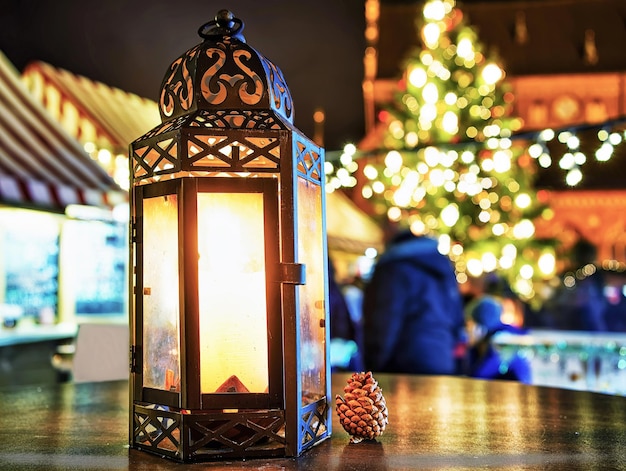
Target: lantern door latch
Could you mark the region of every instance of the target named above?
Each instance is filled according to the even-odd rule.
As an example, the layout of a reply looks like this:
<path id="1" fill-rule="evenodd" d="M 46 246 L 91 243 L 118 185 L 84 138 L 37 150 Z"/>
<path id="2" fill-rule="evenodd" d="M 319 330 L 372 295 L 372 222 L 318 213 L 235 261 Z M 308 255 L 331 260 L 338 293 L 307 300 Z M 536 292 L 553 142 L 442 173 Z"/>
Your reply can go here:
<path id="1" fill-rule="evenodd" d="M 293 284 L 298 285 L 302 285 L 306 284 L 306 265 L 297 263 L 278 263 L 278 281 L 282 283 Z"/>
<path id="2" fill-rule="evenodd" d="M 138 353 L 137 355 L 138 350 L 137 346 L 133 345 L 130 346 L 129 359 L 129 365 L 130 373 L 137 373 L 138 361 Z"/>

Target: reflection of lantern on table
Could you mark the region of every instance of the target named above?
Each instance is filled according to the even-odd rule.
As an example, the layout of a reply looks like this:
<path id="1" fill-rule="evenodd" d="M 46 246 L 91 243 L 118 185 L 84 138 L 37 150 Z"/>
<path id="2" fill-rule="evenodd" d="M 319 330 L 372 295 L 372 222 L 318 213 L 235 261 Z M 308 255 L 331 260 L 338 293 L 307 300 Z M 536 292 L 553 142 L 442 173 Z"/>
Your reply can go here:
<path id="1" fill-rule="evenodd" d="M 224 10 L 198 32 L 205 39 L 171 64 L 162 86 L 159 105 L 163 123 L 131 144 L 133 298 L 132 303 L 131 446 L 182 461 L 261 456 L 295 456 L 331 435 L 327 316 L 325 205 L 323 182 L 323 151 L 293 126 L 293 104 L 280 70 L 248 45 L 241 34 L 243 23 Z"/>

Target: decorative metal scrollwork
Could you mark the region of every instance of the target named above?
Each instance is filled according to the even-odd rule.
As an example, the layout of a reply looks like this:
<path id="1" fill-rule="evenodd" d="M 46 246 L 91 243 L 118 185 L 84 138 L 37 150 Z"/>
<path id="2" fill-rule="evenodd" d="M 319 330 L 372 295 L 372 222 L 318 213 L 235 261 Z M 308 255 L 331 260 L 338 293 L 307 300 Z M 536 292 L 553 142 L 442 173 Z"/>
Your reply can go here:
<path id="1" fill-rule="evenodd" d="M 206 50 L 206 54 L 210 59 L 217 58 L 206 70 L 201 80 L 201 93 L 209 105 L 220 105 L 227 99 L 231 90 L 235 90 L 240 100 L 247 105 L 255 105 L 259 103 L 263 95 L 263 82 L 259 74 L 246 64 L 252 57 L 250 51 L 242 49 L 229 49 L 211 48 Z M 240 73 L 226 72 L 221 70 L 226 63 L 237 66 Z M 228 54 L 232 55 L 232 62 L 227 59 Z"/>
<path id="2" fill-rule="evenodd" d="M 244 23 L 227 10 L 220 10 L 214 20 L 203 25 L 198 32 L 204 41 L 192 48 L 173 62 L 167 72 L 161 88 L 159 103 L 161 117 L 164 122 L 186 114 L 206 110 L 254 110 L 258 112 L 266 110 L 275 112 L 290 123 L 294 124 L 294 111 L 292 98 L 282 73 L 278 67 L 247 44 L 242 34 Z"/>
<path id="3" fill-rule="evenodd" d="M 174 114 L 176 107 L 176 103 L 179 103 L 183 111 L 187 111 L 191 108 L 193 97 L 193 79 L 189 70 L 189 65 L 195 58 L 199 50 L 199 46 L 196 46 L 185 55 L 177 59 L 170 67 L 170 72 L 163 84 L 160 99 L 160 105 L 163 116 L 170 117 Z"/>

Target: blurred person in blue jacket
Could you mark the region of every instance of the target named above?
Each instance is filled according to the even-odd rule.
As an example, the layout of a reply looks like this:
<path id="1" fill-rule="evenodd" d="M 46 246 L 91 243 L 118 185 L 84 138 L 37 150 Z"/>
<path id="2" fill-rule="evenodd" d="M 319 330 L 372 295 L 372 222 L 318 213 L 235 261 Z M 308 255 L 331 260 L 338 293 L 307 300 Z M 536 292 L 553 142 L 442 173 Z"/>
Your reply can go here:
<path id="1" fill-rule="evenodd" d="M 502 303 L 494 296 L 487 294 L 480 297 L 472 306 L 470 310 L 470 316 L 474 323 L 473 340 L 468 352 L 468 375 L 475 378 L 512 380 L 530 384 L 532 379 L 530 363 L 516 352 L 505 359 L 493 345 L 493 337 L 500 332 L 506 332 L 520 335 L 526 333 L 525 329 L 506 324 L 501 321 L 503 309 Z"/>
<path id="2" fill-rule="evenodd" d="M 438 251 L 438 241 L 426 236 L 417 236 L 405 229 L 392 238 L 388 246 L 375 265 L 371 281 L 365 286 L 363 303 L 364 345 L 363 351 L 366 369 L 374 371 L 415 374 L 441 374 L 448 375 L 457 373 L 455 351 L 460 343 L 465 342 L 465 336 L 463 304 L 451 261 Z"/>

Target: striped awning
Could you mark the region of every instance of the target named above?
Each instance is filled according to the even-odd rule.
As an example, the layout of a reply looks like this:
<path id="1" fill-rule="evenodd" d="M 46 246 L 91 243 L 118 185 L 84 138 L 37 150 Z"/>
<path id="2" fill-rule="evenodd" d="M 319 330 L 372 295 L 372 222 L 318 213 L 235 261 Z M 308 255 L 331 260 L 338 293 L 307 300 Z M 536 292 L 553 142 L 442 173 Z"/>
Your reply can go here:
<path id="1" fill-rule="evenodd" d="M 20 80 L 20 74 L 0 51 L 0 204 L 30 207 L 52 210 L 63 210 L 68 204 L 80 204 L 104 207 L 112 206 L 127 199 L 127 195 L 99 165 L 89 157 L 82 147 L 55 122 L 38 102 L 33 99 Z"/>
<path id="2" fill-rule="evenodd" d="M 73 107 L 80 118 L 88 121 L 93 128 L 94 136 L 86 136 L 83 130 L 76 129 L 76 124 L 65 129 L 82 142 L 91 140 L 98 145 L 109 146 L 114 152 L 126 153 L 130 142 L 141 136 L 161 123 L 158 106 L 156 102 L 54 66 L 41 61 L 36 61 L 28 64 L 22 74 L 22 80 L 35 98 L 55 111 L 50 113 L 59 119 L 54 113 L 59 113 L 61 108 L 69 104 Z M 59 96 L 51 102 L 47 92 L 51 87 Z"/>

